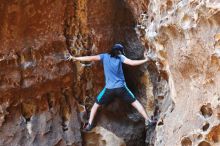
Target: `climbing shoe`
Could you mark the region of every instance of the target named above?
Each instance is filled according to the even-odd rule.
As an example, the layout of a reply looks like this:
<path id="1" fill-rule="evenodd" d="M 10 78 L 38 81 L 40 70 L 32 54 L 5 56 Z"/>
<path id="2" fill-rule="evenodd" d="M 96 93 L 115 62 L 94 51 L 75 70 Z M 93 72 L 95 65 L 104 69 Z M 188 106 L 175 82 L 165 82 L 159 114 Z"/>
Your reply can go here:
<path id="1" fill-rule="evenodd" d="M 89 123 L 88 123 L 84 126 L 83 131 L 88 132 L 92 130 L 93 129 L 93 125 Z"/>
<path id="2" fill-rule="evenodd" d="M 147 120 L 145 120 L 145 126 L 147 127 L 151 127 L 156 125 L 157 123 L 157 121 Z"/>

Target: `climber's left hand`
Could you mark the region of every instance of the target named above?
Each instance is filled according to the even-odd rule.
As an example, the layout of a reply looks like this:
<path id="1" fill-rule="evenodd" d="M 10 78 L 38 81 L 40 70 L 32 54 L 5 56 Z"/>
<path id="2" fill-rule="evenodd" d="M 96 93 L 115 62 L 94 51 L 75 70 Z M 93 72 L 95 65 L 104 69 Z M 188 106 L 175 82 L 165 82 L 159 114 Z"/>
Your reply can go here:
<path id="1" fill-rule="evenodd" d="M 76 61 L 76 57 L 75 57 L 71 55 L 66 59 L 70 61 L 72 61 L 70 60 Z"/>

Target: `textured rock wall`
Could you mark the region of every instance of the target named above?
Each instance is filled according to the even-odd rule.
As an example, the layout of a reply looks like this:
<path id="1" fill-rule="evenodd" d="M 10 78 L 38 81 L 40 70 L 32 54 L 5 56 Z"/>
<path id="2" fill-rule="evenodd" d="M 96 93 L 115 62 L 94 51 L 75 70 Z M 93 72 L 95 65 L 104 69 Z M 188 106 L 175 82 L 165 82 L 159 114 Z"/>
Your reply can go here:
<path id="1" fill-rule="evenodd" d="M 219 52 L 220 46 L 219 42 L 220 26 L 220 3 L 216 0 L 177 0 L 170 0 L 160 1 L 156 0 L 150 2 L 148 6 L 148 11 L 139 16 L 139 24 L 137 27 L 137 31 L 139 34 L 141 40 L 149 45 L 149 56 L 154 57 L 159 72 L 163 71 L 167 74 L 170 88 L 170 94 L 175 106 L 171 106 L 167 112 L 162 112 L 160 116 L 160 121 L 156 129 L 156 138 L 155 145 L 162 146 L 174 146 L 181 145 L 185 146 L 196 145 L 202 146 L 210 145 L 215 146 L 220 145 L 219 140 L 219 125 L 220 121 L 219 116 L 220 94 L 219 81 L 220 77 L 219 70 Z"/>
<path id="2" fill-rule="evenodd" d="M 10 1 L 2 0 L 0 8 L 0 40 L 1 44 L 0 51 L 0 128 L 0 145 L 65 145 L 145 145 L 145 137 L 144 122 L 138 113 L 128 105 L 118 100 L 102 110 L 97 117 L 96 124 L 99 125 L 92 133 L 84 134 L 80 131 L 82 123 L 86 121 L 85 115 L 90 109 L 97 95 L 102 89 L 104 85 L 104 79 L 101 64 L 80 62 L 74 63 L 64 61 L 66 52 L 77 56 L 95 54 L 105 52 L 116 42 L 122 42 L 126 47 L 126 53 L 129 58 L 136 59 L 142 58 L 144 48 L 135 31 L 136 19 L 142 11 L 147 5 L 146 1 L 142 1 L 140 6 L 137 2 L 117 0 L 96 0 L 92 1 L 82 0 L 77 0 L 71 1 L 67 0 L 61 1 L 57 0 L 53 1 L 43 0 L 39 1 L 29 0 L 18 1 L 16 0 Z M 152 83 L 151 79 L 156 81 L 159 76 L 155 64 L 150 65 L 152 72 L 146 72 L 147 66 L 133 68 L 125 66 L 126 77 L 128 85 L 138 98 L 144 105 L 152 116 L 155 107 L 153 90 L 155 89 L 156 83 Z M 150 101 L 145 100 L 149 96 Z"/>
<path id="3" fill-rule="evenodd" d="M 140 0 L 136 1 L 128 0 L 93 0 L 53 1 L 43 0 L 39 1 L 29 0 L 20 1 L 16 0 L 10 1 L 2 0 L 0 7 L 0 104 L 0 145 L 81 145 L 117 145 L 122 146 L 149 145 L 166 146 L 211 145 L 215 146 L 219 145 L 220 136 L 219 75 L 220 23 L 219 4 L 218 0 L 167 0 L 163 1 L 155 0 Z M 96 118 L 95 122 L 97 126 L 91 133 L 81 133 L 80 129 L 97 95 L 102 89 L 104 85 L 104 79 L 101 64 L 80 62 L 74 63 L 64 61 L 66 52 L 76 56 L 96 54 L 106 52 L 116 42 L 122 42 L 126 47 L 126 55 L 132 59 L 140 59 L 144 49 L 148 49 L 148 55 L 154 59 L 150 63 L 137 67 L 124 66 L 126 79 L 129 87 L 143 104 L 149 115 L 159 119 L 156 129 L 152 128 L 145 130 L 143 119 L 133 108 L 118 100 L 106 107 L 101 109 Z"/>
<path id="4" fill-rule="evenodd" d="M 66 50 L 66 40 L 64 35 L 65 11 L 68 3 L 57 0 L 53 1 L 31 1 L 26 0 L 22 1 L 1 1 L 0 13 L 1 17 L 0 24 L 0 40 L 1 44 L 0 49 L 0 62 L 1 66 L 0 75 L 0 124 L 0 145 L 74 145 L 80 145 L 82 141 L 80 130 L 80 122 L 78 116 L 77 102 L 74 93 L 76 89 L 72 87 L 76 79 L 73 74 L 76 70 L 72 64 L 68 63 L 63 60 L 63 55 Z"/>

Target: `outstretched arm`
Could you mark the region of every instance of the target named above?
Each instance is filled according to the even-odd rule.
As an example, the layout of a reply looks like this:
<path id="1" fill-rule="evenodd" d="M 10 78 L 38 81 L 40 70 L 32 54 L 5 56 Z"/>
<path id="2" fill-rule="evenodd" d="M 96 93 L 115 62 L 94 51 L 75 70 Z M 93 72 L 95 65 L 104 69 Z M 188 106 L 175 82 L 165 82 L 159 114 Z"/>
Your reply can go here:
<path id="1" fill-rule="evenodd" d="M 145 59 L 139 60 L 132 60 L 128 58 L 124 57 L 124 63 L 128 65 L 135 66 L 140 65 L 150 60 L 151 60 L 148 56 L 147 58 L 146 52 L 145 50 L 144 55 Z"/>
<path id="2" fill-rule="evenodd" d="M 125 57 L 124 63 L 128 65 L 135 66 L 140 65 L 148 61 L 150 60 L 147 58 L 146 58 L 142 60 L 133 60 L 126 58 Z"/>
<path id="3" fill-rule="evenodd" d="M 69 60 L 78 61 L 97 61 L 101 60 L 100 56 L 99 55 L 95 55 L 93 56 L 87 56 L 77 57 L 71 56 L 67 59 Z"/>

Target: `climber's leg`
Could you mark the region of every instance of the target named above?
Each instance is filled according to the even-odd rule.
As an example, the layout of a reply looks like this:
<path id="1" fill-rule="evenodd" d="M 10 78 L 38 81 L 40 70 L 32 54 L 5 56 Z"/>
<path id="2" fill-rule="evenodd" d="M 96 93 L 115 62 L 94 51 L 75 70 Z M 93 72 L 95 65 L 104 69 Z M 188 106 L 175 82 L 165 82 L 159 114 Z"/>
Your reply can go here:
<path id="1" fill-rule="evenodd" d="M 121 91 L 119 95 L 123 98 L 123 100 L 129 103 L 135 108 L 136 108 L 139 113 L 143 116 L 145 120 L 149 120 L 149 118 L 144 108 L 143 107 L 133 94 L 128 88 L 126 85 L 121 89 Z"/>
<path id="2" fill-rule="evenodd" d="M 93 124 L 93 120 L 96 114 L 97 110 L 101 105 L 105 105 L 111 102 L 113 98 L 112 94 L 112 90 L 104 88 L 99 94 L 96 99 L 96 101 L 93 106 L 91 110 L 89 121 L 90 124 Z"/>
<path id="3" fill-rule="evenodd" d="M 137 99 L 136 101 L 134 101 L 131 105 L 136 108 L 141 115 L 145 118 L 145 123 L 146 127 L 149 127 L 154 126 L 158 123 L 157 122 L 156 120 L 151 120 L 149 116 L 147 114 L 145 110 L 141 104 Z"/>
<path id="4" fill-rule="evenodd" d="M 92 129 L 94 125 L 93 126 L 93 121 L 97 112 L 98 108 L 102 105 L 105 105 L 109 103 L 113 100 L 113 95 L 112 97 L 113 91 L 114 90 L 104 88 L 99 94 L 96 99 L 96 101 L 93 106 L 91 110 L 89 119 L 88 123 L 85 127 L 84 129 L 85 131 L 89 131 L 92 130 Z"/>
<path id="5" fill-rule="evenodd" d="M 89 124 L 91 124 L 92 125 L 94 118 L 97 112 L 97 109 L 101 106 L 99 104 L 95 103 L 94 104 L 91 110 L 89 120 Z"/>
<path id="6" fill-rule="evenodd" d="M 132 103 L 131 104 L 136 110 L 137 108 L 137 111 L 146 119 L 144 120 L 149 120 L 150 119 L 146 113 L 145 110 L 138 100 L 136 100 Z"/>

